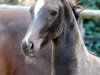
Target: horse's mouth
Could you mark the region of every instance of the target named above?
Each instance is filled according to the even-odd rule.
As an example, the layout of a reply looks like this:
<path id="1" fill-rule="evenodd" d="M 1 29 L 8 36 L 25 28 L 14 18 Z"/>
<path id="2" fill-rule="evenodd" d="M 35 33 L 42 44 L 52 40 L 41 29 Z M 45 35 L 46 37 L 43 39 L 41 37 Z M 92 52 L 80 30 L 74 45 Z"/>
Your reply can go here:
<path id="1" fill-rule="evenodd" d="M 37 57 L 38 55 L 38 51 L 28 52 L 30 51 L 23 51 L 24 56 L 29 58 L 32 59 Z"/>
<path id="2" fill-rule="evenodd" d="M 30 53 L 26 53 L 28 54 L 23 53 L 25 57 L 25 62 L 29 64 L 35 64 L 36 62 L 37 56 L 38 58 L 38 53 L 35 52 L 31 53 L 33 52 Z"/>
<path id="3" fill-rule="evenodd" d="M 28 56 L 31 58 L 36 58 L 38 54 L 37 52 L 30 52 L 32 53 L 28 53 Z"/>
<path id="4" fill-rule="evenodd" d="M 36 58 L 38 54 L 38 50 L 29 49 L 29 47 L 25 45 L 23 45 L 22 48 L 22 52 L 25 57 L 32 58 Z"/>

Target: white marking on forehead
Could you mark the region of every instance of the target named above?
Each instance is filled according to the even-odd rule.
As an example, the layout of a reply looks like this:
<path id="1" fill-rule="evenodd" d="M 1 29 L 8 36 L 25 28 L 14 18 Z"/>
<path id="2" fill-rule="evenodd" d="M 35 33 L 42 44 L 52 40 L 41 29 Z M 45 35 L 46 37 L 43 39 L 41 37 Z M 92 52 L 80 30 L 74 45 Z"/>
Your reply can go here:
<path id="1" fill-rule="evenodd" d="M 30 34 L 31 36 L 31 30 L 25 37 L 24 42 L 25 40 L 28 46 L 29 41 L 28 43 L 29 39 L 28 41 Z"/>
<path id="2" fill-rule="evenodd" d="M 39 11 L 44 5 L 45 4 L 44 0 L 38 0 L 35 6 L 35 9 L 34 11 L 35 19 Z"/>

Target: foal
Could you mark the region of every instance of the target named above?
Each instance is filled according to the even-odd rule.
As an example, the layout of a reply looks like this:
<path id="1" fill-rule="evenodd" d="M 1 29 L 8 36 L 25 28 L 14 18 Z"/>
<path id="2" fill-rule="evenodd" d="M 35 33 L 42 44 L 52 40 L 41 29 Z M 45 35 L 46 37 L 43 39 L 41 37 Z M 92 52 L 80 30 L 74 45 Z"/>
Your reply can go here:
<path id="1" fill-rule="evenodd" d="M 49 41 L 52 41 L 53 50 L 52 51 L 52 61 L 51 59 L 52 67 L 52 71 L 51 75 L 99 75 L 100 73 L 100 62 L 99 58 L 96 57 L 90 54 L 87 50 L 84 43 L 81 33 L 79 29 L 78 23 L 77 23 L 73 5 L 73 0 L 38 0 L 34 8 L 33 6 L 31 9 L 32 20 L 33 19 L 26 35 L 23 40 L 22 46 L 23 52 L 26 58 L 31 59 L 37 58 L 39 50 L 43 48 Z"/>

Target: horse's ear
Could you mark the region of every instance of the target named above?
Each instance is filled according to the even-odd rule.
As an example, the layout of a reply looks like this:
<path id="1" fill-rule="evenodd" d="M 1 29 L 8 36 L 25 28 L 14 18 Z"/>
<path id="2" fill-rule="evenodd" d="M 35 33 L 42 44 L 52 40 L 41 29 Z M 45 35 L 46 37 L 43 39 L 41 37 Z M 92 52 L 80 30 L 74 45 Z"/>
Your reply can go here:
<path id="1" fill-rule="evenodd" d="M 61 0 L 62 4 L 63 3 L 69 2 L 71 6 L 72 7 L 76 7 L 76 0 Z"/>
<path id="2" fill-rule="evenodd" d="M 66 20 L 70 20 L 67 22 L 71 23 L 73 19 L 73 14 L 75 17 L 74 10 L 76 6 L 75 2 L 74 1 L 76 0 L 61 0 L 63 5 L 64 13 L 64 15 Z"/>
<path id="3" fill-rule="evenodd" d="M 76 0 L 69 0 L 70 5 L 74 14 L 76 19 L 78 19 L 79 16 L 76 10 L 77 10 L 77 4 Z"/>
<path id="4" fill-rule="evenodd" d="M 76 7 L 76 0 L 69 0 L 71 7 Z"/>
<path id="5" fill-rule="evenodd" d="M 65 16 L 68 16 L 66 17 L 71 16 L 72 12 L 73 3 L 72 2 L 71 4 L 72 0 L 61 0 L 63 5 L 64 13 L 65 11 Z"/>

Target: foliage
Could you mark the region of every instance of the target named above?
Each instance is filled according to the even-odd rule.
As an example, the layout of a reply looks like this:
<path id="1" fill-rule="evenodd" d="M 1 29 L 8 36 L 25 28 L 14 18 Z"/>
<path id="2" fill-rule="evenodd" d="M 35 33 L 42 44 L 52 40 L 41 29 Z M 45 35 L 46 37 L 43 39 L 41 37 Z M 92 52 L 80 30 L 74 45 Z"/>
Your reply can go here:
<path id="1" fill-rule="evenodd" d="M 11 4 L 15 4 L 20 3 L 26 0 L 13 0 L 9 3 Z"/>
<path id="2" fill-rule="evenodd" d="M 86 35 L 97 36 L 99 36 L 100 38 L 100 20 L 84 20 L 84 24 L 85 32 Z M 92 51 L 92 53 L 100 57 L 100 42 L 94 41 L 85 41 L 85 43 L 88 48 L 88 50 Z M 80 3 L 82 6 L 87 7 L 87 6 L 91 9 L 100 9 L 100 0 L 81 0 Z"/>
<path id="3" fill-rule="evenodd" d="M 18 3 L 20 3 L 26 0 L 0 0 L 0 4 L 9 4 L 13 5 L 11 4 L 16 5 Z"/>

